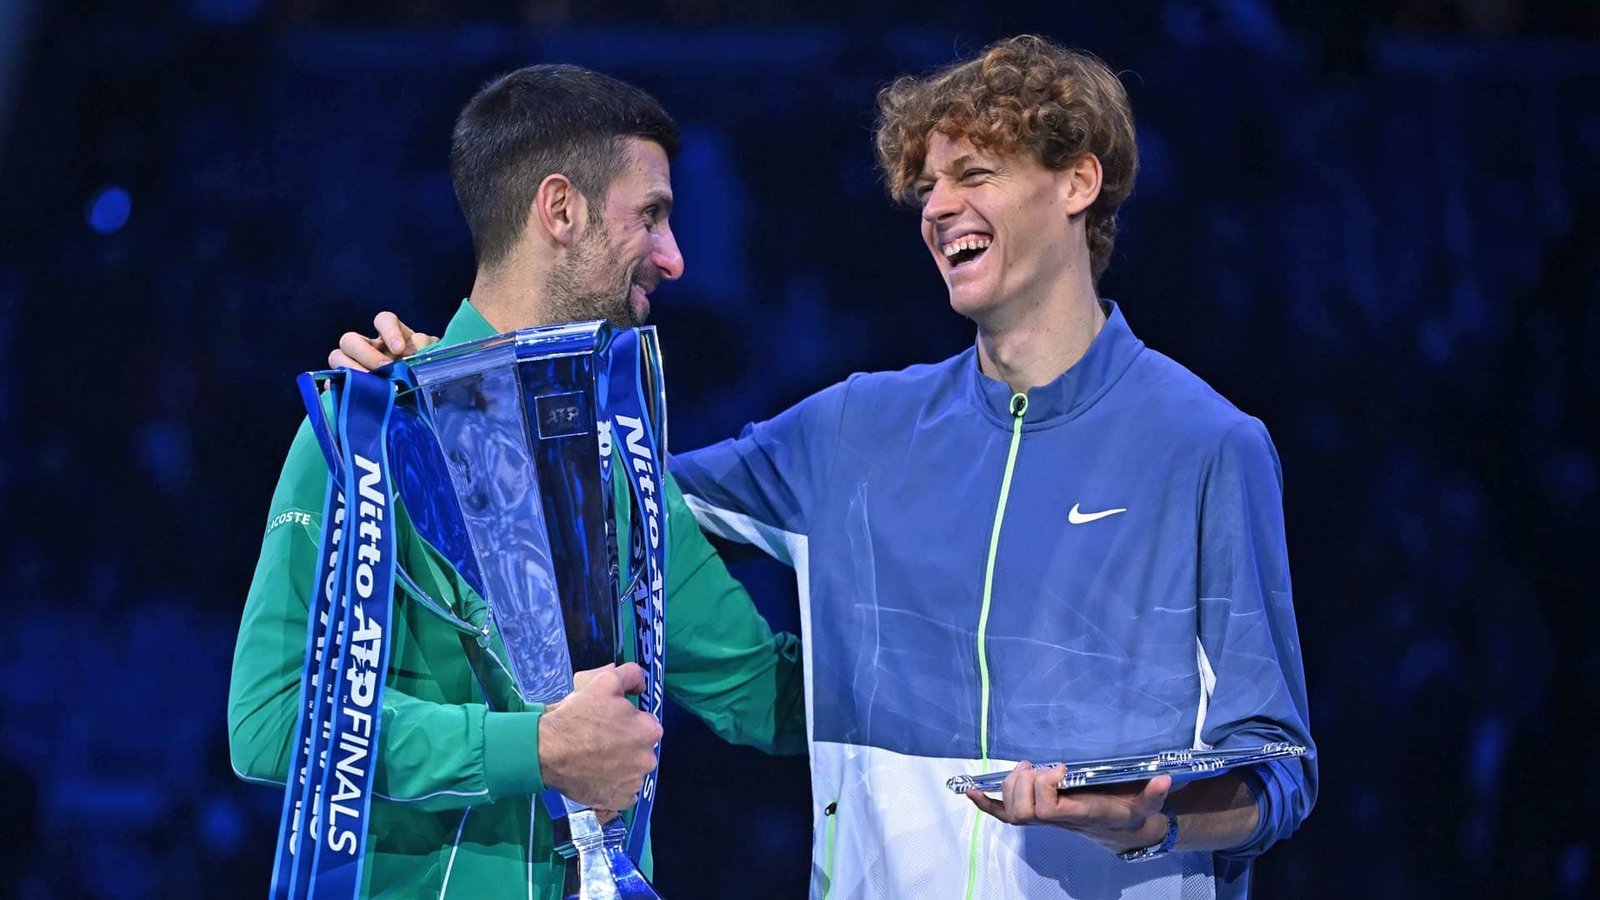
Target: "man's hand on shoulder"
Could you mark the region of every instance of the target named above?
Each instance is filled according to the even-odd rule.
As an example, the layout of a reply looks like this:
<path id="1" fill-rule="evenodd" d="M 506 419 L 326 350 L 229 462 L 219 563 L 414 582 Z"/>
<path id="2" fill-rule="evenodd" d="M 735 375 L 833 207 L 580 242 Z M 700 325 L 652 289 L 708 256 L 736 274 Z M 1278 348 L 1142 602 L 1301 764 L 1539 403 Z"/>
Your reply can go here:
<path id="1" fill-rule="evenodd" d="M 626 697 L 644 690 L 644 673 L 635 663 L 580 674 L 575 692 L 547 707 L 539 722 L 539 758 L 544 784 L 576 802 L 608 811 L 630 808 L 645 777 L 656 764 L 655 748 L 663 732 L 653 716 L 637 709 Z"/>
<path id="2" fill-rule="evenodd" d="M 328 358 L 330 368 L 346 367 L 362 371 L 372 371 L 414 354 L 438 342 L 439 338 L 411 330 L 393 312 L 383 311 L 373 319 L 377 337 L 367 337 L 355 332 L 348 332 L 341 336 L 337 349 L 331 352 Z"/>
<path id="3" fill-rule="evenodd" d="M 1065 774 L 1065 767 L 1034 768 L 1026 761 L 1019 763 L 1004 783 L 1000 800 L 973 789 L 966 794 L 982 811 L 1010 825 L 1049 824 L 1075 831 L 1115 853 L 1159 843 L 1166 833 L 1167 819 L 1161 811 L 1171 788 L 1171 777 L 1164 775 L 1145 781 L 1063 791 L 1057 788 Z"/>

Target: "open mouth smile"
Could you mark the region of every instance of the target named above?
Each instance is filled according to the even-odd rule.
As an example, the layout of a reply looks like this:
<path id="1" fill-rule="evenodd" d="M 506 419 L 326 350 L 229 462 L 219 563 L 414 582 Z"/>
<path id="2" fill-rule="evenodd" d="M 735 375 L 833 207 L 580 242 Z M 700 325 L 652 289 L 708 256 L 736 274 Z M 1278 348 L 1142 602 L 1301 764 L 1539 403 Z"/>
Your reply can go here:
<path id="1" fill-rule="evenodd" d="M 954 239 L 942 245 L 940 251 L 952 270 L 956 270 L 972 263 L 984 254 L 993 242 L 993 237 L 985 234 L 967 234 Z"/>

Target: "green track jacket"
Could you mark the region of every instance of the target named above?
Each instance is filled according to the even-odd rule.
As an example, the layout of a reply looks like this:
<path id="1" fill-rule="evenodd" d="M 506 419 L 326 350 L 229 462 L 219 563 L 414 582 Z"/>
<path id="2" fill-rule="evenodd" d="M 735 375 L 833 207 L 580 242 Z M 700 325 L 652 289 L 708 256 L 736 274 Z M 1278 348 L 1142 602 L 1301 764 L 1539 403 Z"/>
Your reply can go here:
<path id="1" fill-rule="evenodd" d="M 367 897 L 559 898 L 565 863 L 553 852 L 550 820 L 535 796 L 543 787 L 538 762 L 538 722 L 543 706 L 522 704 L 509 680 L 495 666 L 486 706 L 455 627 L 398 593 L 365 868 Z M 775 636 L 699 531 L 675 481 L 667 479 L 669 551 L 665 597 L 666 692 L 726 740 L 781 753 L 804 752 L 806 736 L 799 640 L 786 632 Z M 261 553 L 245 605 L 232 670 L 228 711 L 231 764 L 241 779 L 282 786 L 289 766 L 306 639 L 309 600 L 315 579 L 327 468 L 307 422 L 294 439 L 272 500 Z M 395 504 L 398 558 L 424 591 L 476 626 L 486 621 L 484 601 L 412 527 L 401 503 Z M 443 335 L 447 345 L 489 336 L 494 330 L 466 300 Z M 490 649 L 506 658 L 497 633 Z"/>

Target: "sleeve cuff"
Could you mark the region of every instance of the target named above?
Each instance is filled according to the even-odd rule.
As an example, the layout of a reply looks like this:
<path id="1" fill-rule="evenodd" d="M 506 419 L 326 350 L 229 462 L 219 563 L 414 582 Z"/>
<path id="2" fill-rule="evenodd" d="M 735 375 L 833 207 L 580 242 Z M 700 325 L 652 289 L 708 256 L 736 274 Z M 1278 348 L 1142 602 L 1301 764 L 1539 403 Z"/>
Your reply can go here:
<path id="1" fill-rule="evenodd" d="M 494 800 L 512 796 L 530 796 L 544 790 L 538 759 L 538 728 L 543 706 L 535 705 L 527 712 L 486 712 L 484 724 L 484 767 L 486 788 Z"/>

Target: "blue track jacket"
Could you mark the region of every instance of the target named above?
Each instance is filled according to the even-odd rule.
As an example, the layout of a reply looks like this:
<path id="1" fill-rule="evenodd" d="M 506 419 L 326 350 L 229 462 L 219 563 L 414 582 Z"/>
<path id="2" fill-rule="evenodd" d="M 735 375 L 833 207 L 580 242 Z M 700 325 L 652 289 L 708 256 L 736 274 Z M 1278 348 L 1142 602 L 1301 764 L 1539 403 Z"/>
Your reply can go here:
<path id="1" fill-rule="evenodd" d="M 1278 458 L 1266 430 L 1180 365 L 1143 345 L 1109 302 L 1107 323 L 1076 366 L 1023 399 L 979 371 L 975 348 L 941 363 L 853 376 L 731 440 L 673 459 L 674 472 L 703 527 L 725 537 L 751 542 L 795 567 L 800 588 L 815 823 L 812 896 L 843 898 L 960 897 L 1245 897 L 1250 858 L 1296 829 L 1314 803 L 1318 772 L 1310 757 L 1256 767 L 1261 825 L 1244 846 L 1227 853 L 1179 853 L 1145 863 L 1126 863 L 1081 837 L 1053 827 L 1013 827 L 980 815 L 968 800 L 944 788 L 947 777 L 1008 768 L 1017 761 L 1078 760 L 1185 748 L 1240 747 L 1283 741 L 1310 746 L 1306 693 L 1288 573 Z"/>

